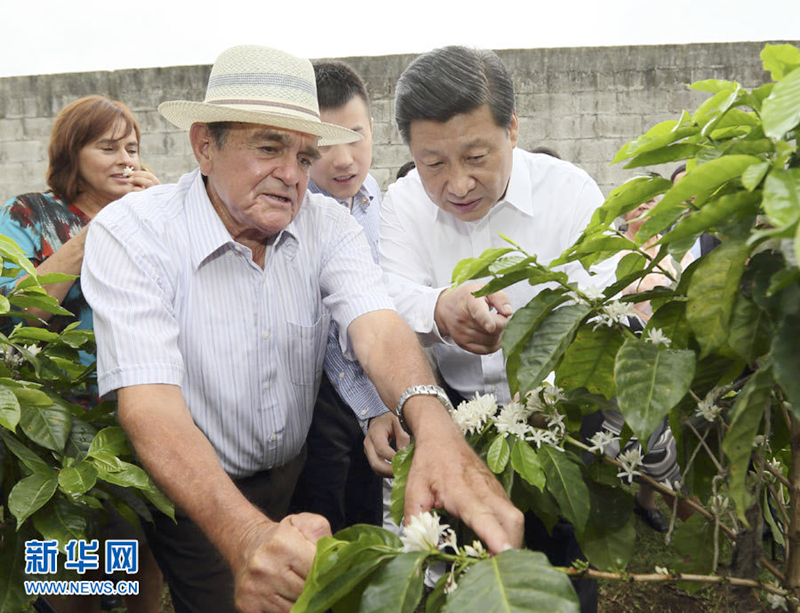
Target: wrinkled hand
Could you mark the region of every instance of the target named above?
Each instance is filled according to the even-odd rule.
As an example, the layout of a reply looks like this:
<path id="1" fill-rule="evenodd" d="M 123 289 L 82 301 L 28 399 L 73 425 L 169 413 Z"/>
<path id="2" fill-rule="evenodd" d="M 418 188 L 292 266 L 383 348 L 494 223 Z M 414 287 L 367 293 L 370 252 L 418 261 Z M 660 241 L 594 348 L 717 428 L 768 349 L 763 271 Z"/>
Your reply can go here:
<path id="1" fill-rule="evenodd" d="M 129 181 L 132 187 L 133 191 L 140 191 L 156 185 L 160 185 L 160 182 L 156 176 L 147 170 L 140 169 L 133 171 L 129 178 Z"/>
<path id="2" fill-rule="evenodd" d="M 410 436 L 402 427 L 398 418 L 393 412 L 389 411 L 370 420 L 369 428 L 364 440 L 364 449 L 371 467 L 378 474 L 385 477 L 392 477 L 392 471 L 391 460 L 396 452 L 389 443 L 394 440 L 397 449 L 402 449 L 410 443 Z"/>
<path id="3" fill-rule="evenodd" d="M 248 536 L 248 543 L 234 569 L 236 609 L 242 613 L 288 613 L 303 590 L 304 583 L 313 563 L 317 539 L 331 535 L 330 527 L 325 517 L 307 513 L 286 516 L 280 523 L 267 522 L 260 524 L 255 535 L 252 530 Z"/>
<path id="4" fill-rule="evenodd" d="M 452 290 L 443 292 L 439 297 L 435 309 L 435 321 L 441 335 L 451 337 L 456 344 L 466 350 L 476 354 L 490 354 L 500 349 L 500 336 L 513 312 L 508 296 L 501 290 L 485 297 L 476 297 L 471 294 L 484 286 L 483 282 L 471 282 L 463 284 Z"/>
<path id="5" fill-rule="evenodd" d="M 522 513 L 512 504 L 499 481 L 471 449 L 461 433 L 445 413 L 443 422 L 432 428 L 432 434 L 423 437 L 415 431 L 416 445 L 405 492 L 404 514 L 406 519 L 434 508 L 442 508 L 464 520 L 487 546 L 492 554 L 497 554 L 507 549 L 521 546 L 524 529 L 524 518 Z M 440 420 L 439 416 L 431 415 L 430 420 Z"/>

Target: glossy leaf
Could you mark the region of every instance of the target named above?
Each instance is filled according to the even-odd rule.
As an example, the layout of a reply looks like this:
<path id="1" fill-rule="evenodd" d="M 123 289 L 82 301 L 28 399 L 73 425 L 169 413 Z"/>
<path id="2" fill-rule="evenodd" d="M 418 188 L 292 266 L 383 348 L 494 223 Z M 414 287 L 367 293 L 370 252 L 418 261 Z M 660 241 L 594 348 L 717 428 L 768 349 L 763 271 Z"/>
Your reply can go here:
<path id="1" fill-rule="evenodd" d="M 154 484 L 147 473 L 140 467 L 130 463 L 119 460 L 121 467 L 119 471 L 109 472 L 96 465 L 97 477 L 102 480 L 124 487 L 134 487 L 138 489 L 145 490 L 154 488 Z"/>
<path id="2" fill-rule="evenodd" d="M 118 456 L 130 453 L 130 448 L 127 437 L 122 429 L 118 427 L 108 427 L 100 431 L 96 434 L 89 447 L 87 455 L 94 456 L 99 452 L 103 452 Z"/>
<path id="3" fill-rule="evenodd" d="M 43 507 L 33 515 L 32 520 L 34 526 L 46 540 L 53 539 L 58 541 L 60 551 L 64 552 L 67 543 L 73 539 L 81 540 L 87 538 L 88 520 L 85 514 L 80 511 L 78 506 L 61 497 L 55 497 L 52 502 Z"/>
<path id="4" fill-rule="evenodd" d="M 695 370 L 695 353 L 689 350 L 661 350 L 651 343 L 637 339 L 627 339 L 617 354 L 615 369 L 615 375 L 618 391 L 618 404 L 627 424 L 640 441 L 647 441 L 652 433 L 668 413 L 689 390 Z"/>
<path id="5" fill-rule="evenodd" d="M 48 502 L 55 492 L 58 484 L 55 474 L 48 476 L 35 473 L 18 481 L 11 490 L 8 497 L 8 509 L 17 520 L 17 530 L 25 520 Z"/>
<path id="6" fill-rule="evenodd" d="M 487 457 L 486 461 L 489 468 L 496 474 L 502 473 L 506 466 L 510 458 L 511 452 L 505 438 L 501 435 L 497 435 L 492 442 L 487 452 Z"/>
<path id="7" fill-rule="evenodd" d="M 547 489 L 553 496 L 557 502 L 563 516 L 574 525 L 576 531 L 581 534 L 587 523 L 590 511 L 590 500 L 588 487 L 584 481 L 579 467 L 567 458 L 565 454 L 544 444 L 537 454 L 546 477 Z"/>
<path id="8" fill-rule="evenodd" d="M 766 44 L 762 50 L 760 56 L 763 62 L 764 70 L 769 71 L 773 81 L 778 81 L 783 80 L 784 76 L 800 66 L 800 49 L 790 44 L 782 44 L 778 45 Z"/>
<path id="9" fill-rule="evenodd" d="M 561 293 L 547 288 L 539 293 L 523 307 L 517 310 L 512 316 L 501 338 L 501 346 L 506 357 L 519 353 L 546 316 L 555 308 L 569 299 Z"/>
<path id="10" fill-rule="evenodd" d="M 48 407 L 22 407 L 20 422 L 20 428 L 30 440 L 48 449 L 62 453 L 67 441 L 72 422 L 72 416 L 68 410 L 56 405 Z"/>
<path id="11" fill-rule="evenodd" d="M 17 397 L 20 405 L 39 407 L 49 407 L 53 405 L 53 400 L 45 393 L 36 388 L 20 386 L 12 389 L 12 390 Z"/>
<path id="12" fill-rule="evenodd" d="M 600 394 L 609 399 L 615 397 L 617 392 L 614 376 L 615 355 L 623 344 L 623 336 L 617 328 L 604 326 L 594 329 L 587 325 L 580 328 L 557 370 L 556 379 L 558 386 L 568 390 L 584 387 L 591 392 Z"/>
<path id="13" fill-rule="evenodd" d="M 0 425 L 14 433 L 21 416 L 20 406 L 16 396 L 12 391 L 5 387 L 0 387 Z"/>
<path id="14" fill-rule="evenodd" d="M 612 161 L 612 164 L 647 152 L 656 150 L 698 133 L 700 128 L 693 126 L 683 126 L 675 120 L 670 120 L 659 123 L 643 135 L 623 146 L 617 153 Z"/>
<path id="15" fill-rule="evenodd" d="M 587 526 L 579 541 L 582 551 L 591 564 L 601 570 L 620 572 L 626 569 L 629 561 L 633 554 L 636 540 L 635 518 L 631 515 L 628 520 L 620 529 L 612 530 L 605 530 L 594 524 Z"/>
<path id="16" fill-rule="evenodd" d="M 745 512 L 750 503 L 745 481 L 752 452 L 752 444 L 760 425 L 772 387 L 772 372 L 768 369 L 762 369 L 755 373 L 739 394 L 729 414 L 730 423 L 728 431 L 722 444 L 722 449 L 729 461 L 729 487 L 731 499 L 735 502 L 738 517 L 746 523 Z"/>
<path id="17" fill-rule="evenodd" d="M 372 576 L 368 585 L 362 595 L 359 608 L 359 613 L 413 613 L 422 596 L 424 575 L 423 564 L 427 556 L 427 552 L 411 552 L 401 554 L 384 565 Z"/>
<path id="18" fill-rule="evenodd" d="M 771 166 L 769 162 L 761 162 L 763 163 L 750 165 L 742 175 L 742 185 L 749 191 L 754 191 L 758 186 Z"/>
<path id="19" fill-rule="evenodd" d="M 524 394 L 541 383 L 548 374 L 552 371 L 570 343 L 575 332 L 584 318 L 592 310 L 589 306 L 581 303 L 565 305 L 547 314 L 520 354 L 520 359 L 517 375 L 521 394 Z"/>
<path id="20" fill-rule="evenodd" d="M 516 473 L 531 485 L 541 490 L 545 488 L 545 474 L 543 470 L 542 465 L 536 451 L 526 442 L 518 439 L 514 444 L 510 455 L 511 463 Z"/>
<path id="21" fill-rule="evenodd" d="M 689 143 L 679 143 L 643 153 L 634 157 L 623 167 L 627 169 L 645 166 L 650 166 L 683 160 L 694 157 L 700 150 L 700 145 Z"/>
<path id="22" fill-rule="evenodd" d="M 634 209 L 642 203 L 664 193 L 672 187 L 672 183 L 668 180 L 656 175 L 649 175 L 631 179 L 614 189 L 600 208 L 596 210 L 589 225 L 589 229 L 598 225 L 608 225 L 618 217 Z"/>
<path id="23" fill-rule="evenodd" d="M 769 342 L 771 335 L 767 314 L 752 301 L 741 294 L 737 294 L 731 316 L 728 344 L 734 352 L 746 362 L 751 363 L 757 358 L 765 354 L 769 349 Z"/>
<path id="24" fill-rule="evenodd" d="M 56 472 L 51 466 L 34 452 L 17 440 L 15 436 L 0 429 L 0 438 L 2 438 L 8 450 L 12 452 L 27 468 L 34 472 L 49 477 L 56 478 Z"/>
<path id="25" fill-rule="evenodd" d="M 69 440 L 64 451 L 65 455 L 78 459 L 82 459 L 86 456 L 97 431 L 92 425 L 81 419 L 77 418 L 73 418 L 73 422 L 69 436 Z"/>
<path id="26" fill-rule="evenodd" d="M 647 264 L 647 259 L 639 253 L 633 252 L 627 254 L 621 258 L 616 270 L 616 279 L 619 281 L 643 270 Z"/>
<path id="27" fill-rule="evenodd" d="M 567 576 L 551 567 L 544 553 L 525 550 L 509 550 L 474 565 L 455 592 L 448 599 L 442 610 L 443 613 L 461 613 L 465 611 L 520 613 L 578 613 L 580 609 L 577 597 Z"/>
<path id="28" fill-rule="evenodd" d="M 657 244 L 672 244 L 680 240 L 696 238 L 708 230 L 749 215 L 755 215 L 758 211 L 758 206 L 761 201 L 761 192 L 736 192 L 711 201 L 700 210 L 692 212 L 680 220 L 672 230 L 661 237 Z"/>
<path id="29" fill-rule="evenodd" d="M 665 304 L 657 309 L 651 317 L 646 326 L 643 336 L 647 337 L 651 329 L 659 329 L 671 341 L 669 347 L 672 349 L 684 349 L 688 348 L 691 331 L 686 316 L 686 302 L 673 301 Z"/>
<path id="30" fill-rule="evenodd" d="M 702 350 L 701 357 L 704 357 L 724 344 L 727 339 L 729 322 L 735 297 L 749 252 L 742 241 L 731 240 L 722 243 L 700 261 L 689 284 L 688 291 L 687 319 Z"/>
<path id="31" fill-rule="evenodd" d="M 674 538 L 675 548 L 682 558 L 677 561 L 678 570 L 685 572 L 704 574 L 711 570 L 713 562 L 714 540 L 714 524 L 698 514 L 694 514 L 686 521 L 677 525 Z"/>
<path id="32" fill-rule="evenodd" d="M 407 480 L 413 457 L 414 447 L 413 443 L 402 449 L 397 451 L 392 460 L 392 465 L 394 480 L 391 496 L 390 509 L 390 513 L 392 521 L 399 526 L 403 524 L 404 510 L 404 497 Z"/>
<path id="33" fill-rule="evenodd" d="M 786 316 L 779 326 L 772 340 L 771 351 L 773 362 L 775 380 L 780 385 L 793 409 L 795 416 L 800 416 L 800 315 Z"/>
<path id="34" fill-rule="evenodd" d="M 774 86 L 771 93 L 763 102 L 761 112 L 763 123 L 764 132 L 768 137 L 782 139 L 786 133 L 795 128 L 800 122 L 800 70 L 794 70 Z"/>
<path id="35" fill-rule="evenodd" d="M 783 227 L 791 225 L 800 220 L 800 167 L 786 170 L 774 169 L 766 179 L 764 190 L 764 209 L 772 224 L 776 227 Z"/>
<path id="36" fill-rule="evenodd" d="M 504 255 L 512 251 L 512 248 L 496 248 L 486 250 L 477 258 L 468 258 L 460 261 L 453 270 L 452 277 L 452 283 L 456 286 L 461 284 L 470 279 L 484 277 L 489 274 L 489 268 L 491 264 Z"/>
<path id="37" fill-rule="evenodd" d="M 172 519 L 175 520 L 174 512 L 175 508 L 173 504 L 158 488 L 154 486 L 152 488 L 141 490 L 142 495 L 146 498 L 160 511 Z"/>
<path id="38" fill-rule="evenodd" d="M 15 533 L 10 525 L 0 526 L 0 539 L 3 544 L 0 548 L 0 597 L 0 613 L 18 613 L 22 611 L 27 611 L 29 602 L 35 599 L 35 596 L 27 596 L 22 588 L 23 581 L 29 577 L 24 573 L 25 567 L 25 543 L 28 538 L 36 538 L 29 534 Z"/>
<path id="39" fill-rule="evenodd" d="M 92 488 L 96 483 L 98 472 L 89 462 L 81 461 L 60 471 L 58 478 L 59 485 L 64 493 L 71 495 L 83 494 Z"/>

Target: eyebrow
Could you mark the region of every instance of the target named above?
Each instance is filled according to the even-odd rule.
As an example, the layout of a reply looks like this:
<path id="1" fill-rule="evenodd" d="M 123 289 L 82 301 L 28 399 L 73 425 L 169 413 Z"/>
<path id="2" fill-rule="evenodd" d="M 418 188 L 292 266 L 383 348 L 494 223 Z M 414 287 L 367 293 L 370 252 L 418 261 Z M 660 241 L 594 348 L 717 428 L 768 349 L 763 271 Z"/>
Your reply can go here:
<path id="1" fill-rule="evenodd" d="M 296 138 L 294 135 L 281 131 L 267 129 L 259 132 L 253 136 L 252 140 L 253 142 L 262 141 L 268 141 L 277 142 L 284 145 L 288 145 L 294 142 Z M 315 146 L 310 146 L 300 151 L 300 153 L 308 156 L 314 161 L 318 160 L 321 156 L 319 151 Z"/>
<path id="2" fill-rule="evenodd" d="M 463 145 L 459 150 L 464 151 L 477 147 L 490 147 L 490 142 L 481 137 L 478 137 Z M 432 149 L 424 148 L 420 153 L 421 155 L 428 154 L 437 155 L 441 155 L 441 151 L 437 149 Z"/>

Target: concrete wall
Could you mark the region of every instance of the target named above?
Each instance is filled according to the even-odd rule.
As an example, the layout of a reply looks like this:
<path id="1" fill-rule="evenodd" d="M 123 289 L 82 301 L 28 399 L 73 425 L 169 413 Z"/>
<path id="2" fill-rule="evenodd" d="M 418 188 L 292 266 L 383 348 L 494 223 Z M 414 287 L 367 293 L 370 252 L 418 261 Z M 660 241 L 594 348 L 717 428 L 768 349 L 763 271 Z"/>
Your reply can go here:
<path id="1" fill-rule="evenodd" d="M 617 149 L 659 121 L 678 117 L 683 109 L 692 110 L 708 95 L 686 89 L 686 83 L 709 78 L 736 80 L 749 89 L 770 80 L 762 69 L 759 53 L 764 43 L 732 43 L 662 46 L 507 50 L 498 53 L 514 78 L 520 122 L 520 147 L 549 146 L 590 173 L 606 193 L 634 174 L 620 166 L 608 167 Z M 0 80 L 0 201 L 27 191 L 44 190 L 48 138 L 53 118 L 65 104 L 81 96 L 100 92 L 125 102 L 135 111 L 143 130 L 142 158 L 164 182 L 172 182 L 195 165 L 186 134 L 167 123 L 155 110 L 160 101 L 180 99 L 203 100 L 210 66 L 181 67 L 5 78 Z M 393 123 L 395 81 L 414 56 L 398 56 L 345 58 L 366 80 L 372 99 L 375 124 L 373 172 L 385 190 L 400 166 L 411 158 Z M 656 169 L 669 175 L 673 167 Z"/>

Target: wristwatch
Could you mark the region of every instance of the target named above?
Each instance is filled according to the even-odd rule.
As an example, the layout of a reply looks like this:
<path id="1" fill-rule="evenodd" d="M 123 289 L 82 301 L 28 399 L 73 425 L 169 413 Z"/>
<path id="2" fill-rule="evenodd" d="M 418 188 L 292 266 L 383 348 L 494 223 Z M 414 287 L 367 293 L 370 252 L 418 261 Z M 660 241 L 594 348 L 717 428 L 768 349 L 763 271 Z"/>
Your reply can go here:
<path id="1" fill-rule="evenodd" d="M 428 395 L 437 397 L 440 402 L 445 406 L 449 412 L 453 412 L 454 408 L 450 400 L 445 392 L 441 387 L 434 385 L 415 385 L 406 389 L 401 396 L 396 407 L 395 412 L 401 423 L 404 424 L 402 412 L 405 402 L 411 397 L 419 395 Z"/>

